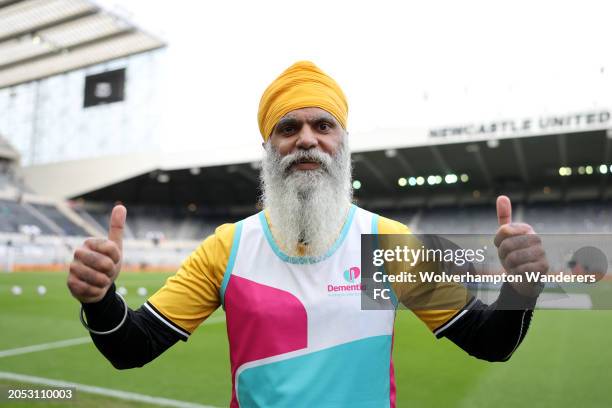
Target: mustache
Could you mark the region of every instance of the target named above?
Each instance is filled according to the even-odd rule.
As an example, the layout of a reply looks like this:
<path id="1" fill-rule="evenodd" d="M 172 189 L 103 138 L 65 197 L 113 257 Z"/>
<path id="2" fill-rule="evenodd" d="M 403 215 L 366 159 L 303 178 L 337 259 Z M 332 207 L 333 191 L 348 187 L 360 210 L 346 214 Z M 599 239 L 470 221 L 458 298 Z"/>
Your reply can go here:
<path id="1" fill-rule="evenodd" d="M 280 160 L 280 166 L 283 172 L 289 172 L 292 166 L 299 163 L 304 161 L 311 162 L 317 162 L 324 171 L 329 172 L 330 167 L 332 163 L 332 157 L 329 155 L 318 150 L 300 150 L 296 152 L 285 156 Z"/>

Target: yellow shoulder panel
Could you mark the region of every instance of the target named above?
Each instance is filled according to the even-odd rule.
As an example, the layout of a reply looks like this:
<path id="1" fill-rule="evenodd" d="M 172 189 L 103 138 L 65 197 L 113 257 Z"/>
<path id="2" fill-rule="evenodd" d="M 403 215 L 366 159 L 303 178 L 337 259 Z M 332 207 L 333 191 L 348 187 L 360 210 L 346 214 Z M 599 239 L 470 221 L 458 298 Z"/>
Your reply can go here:
<path id="1" fill-rule="evenodd" d="M 415 315 L 427 325 L 429 329 L 433 331 L 445 324 L 448 321 L 468 302 L 468 293 L 462 285 L 439 285 L 417 284 L 413 285 L 401 284 L 392 284 L 393 289 L 396 294 L 397 299 L 407 307 L 411 309 Z M 378 223 L 378 228 L 379 234 L 411 234 L 410 229 L 405 225 L 399 222 L 380 216 Z M 421 270 L 426 271 L 436 266 L 421 263 L 413 267 L 407 265 L 401 266 L 401 264 L 394 263 L 390 265 L 396 266 L 399 270 L 389 270 L 388 273 L 395 274 L 404 271 L 408 272 Z M 451 308 L 442 307 L 438 308 L 416 308 L 411 306 L 406 299 L 420 299 L 427 297 L 429 304 L 455 305 Z M 420 242 L 415 238 L 414 242 L 409 240 L 409 245 L 416 245 L 420 246 Z"/>
<path id="2" fill-rule="evenodd" d="M 407 234 L 411 233 L 410 229 L 405 225 L 401 223 L 382 216 L 379 216 L 378 224 L 378 228 L 379 234 Z"/>
<path id="3" fill-rule="evenodd" d="M 206 238 L 185 260 L 176 273 L 167 280 L 164 286 L 151 296 L 148 300 L 164 317 L 185 330 L 191 333 L 211 314 L 220 306 L 220 288 L 229 258 L 236 224 L 224 224 L 215 229 L 215 233 Z"/>

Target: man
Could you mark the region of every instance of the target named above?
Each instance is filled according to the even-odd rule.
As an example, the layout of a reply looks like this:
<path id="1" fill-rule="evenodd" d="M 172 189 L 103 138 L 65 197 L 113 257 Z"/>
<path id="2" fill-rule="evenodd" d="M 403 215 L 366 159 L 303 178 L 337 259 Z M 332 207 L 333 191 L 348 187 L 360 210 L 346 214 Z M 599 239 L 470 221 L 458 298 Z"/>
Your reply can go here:
<path id="1" fill-rule="evenodd" d="M 409 234 L 406 226 L 351 205 L 351 171 L 346 129 L 348 110 L 345 96 L 336 82 L 310 62 L 298 62 L 281 74 L 264 92 L 259 107 L 258 120 L 265 151 L 261 175 L 264 211 L 233 224 L 222 225 L 188 257 L 176 274 L 137 311 L 130 310 L 115 292 L 114 282 L 121 268 L 123 230 L 127 209 L 117 205 L 112 212 L 108 239 L 89 239 L 75 253 L 68 279 L 69 290 L 82 303 L 92 337 L 99 350 L 119 369 L 138 367 L 149 362 L 179 340 L 185 340 L 219 305 L 225 308 L 233 382 L 231 407 L 370 407 L 395 406 L 395 387 L 391 352 L 395 310 L 363 311 L 358 296 L 333 296 L 325 289 L 345 278 L 354 279 L 361 261 L 360 246 L 361 234 Z M 503 286 L 499 301 L 489 307 L 465 294 L 454 310 L 414 310 L 438 337 L 445 336 L 476 357 L 498 362 L 508 359 L 525 336 L 539 289 L 529 285 Z M 511 202 L 503 196 L 497 200 L 499 227 L 495 240 L 504 267 L 511 273 L 548 269 L 541 244 L 529 225 L 511 223 Z M 511 301 L 521 305 L 518 310 L 505 310 Z"/>

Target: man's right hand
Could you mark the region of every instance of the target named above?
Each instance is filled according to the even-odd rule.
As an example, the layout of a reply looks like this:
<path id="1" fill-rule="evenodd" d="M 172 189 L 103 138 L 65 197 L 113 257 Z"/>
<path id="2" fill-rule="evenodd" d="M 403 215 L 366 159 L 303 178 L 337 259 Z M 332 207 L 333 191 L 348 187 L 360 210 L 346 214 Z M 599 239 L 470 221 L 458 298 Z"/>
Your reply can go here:
<path id="1" fill-rule="evenodd" d="M 104 296 L 118 275 L 121 269 L 123 233 L 127 214 L 126 207 L 117 204 L 112 211 L 109 230 L 108 239 L 100 238 L 91 238 L 86 240 L 83 245 L 76 249 L 73 260 L 70 265 L 67 285 L 72 295 L 82 303 L 92 303 L 100 301 Z"/>

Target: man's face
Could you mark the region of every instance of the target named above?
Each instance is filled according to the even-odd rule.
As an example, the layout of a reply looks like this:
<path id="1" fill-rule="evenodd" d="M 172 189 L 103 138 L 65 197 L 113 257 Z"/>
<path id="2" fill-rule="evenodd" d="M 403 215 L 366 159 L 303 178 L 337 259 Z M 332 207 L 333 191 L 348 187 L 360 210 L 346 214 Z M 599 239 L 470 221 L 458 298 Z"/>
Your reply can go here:
<path id="1" fill-rule="evenodd" d="M 351 184 L 351 164 L 346 132 L 332 115 L 323 109 L 315 108 L 305 108 L 292 111 L 279 120 L 270 137 L 264 144 L 265 153 L 261 172 L 263 203 L 271 218 L 274 237 L 283 249 L 294 255 L 322 256 L 331 247 L 341 228 L 350 205 L 352 195 Z M 300 243 L 307 243 L 306 253 L 295 252 Z"/>
<path id="2" fill-rule="evenodd" d="M 345 131 L 335 118 L 328 112 L 320 108 L 309 107 L 294 110 L 288 113 L 279 120 L 272 132 L 269 141 L 274 149 L 279 153 L 281 157 L 301 151 L 307 151 L 315 149 L 334 157 L 341 147 Z M 301 171 L 319 169 L 320 162 L 306 159 L 293 164 L 291 170 Z"/>

